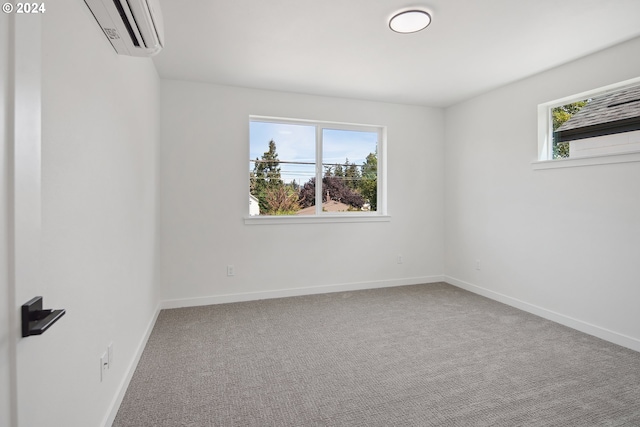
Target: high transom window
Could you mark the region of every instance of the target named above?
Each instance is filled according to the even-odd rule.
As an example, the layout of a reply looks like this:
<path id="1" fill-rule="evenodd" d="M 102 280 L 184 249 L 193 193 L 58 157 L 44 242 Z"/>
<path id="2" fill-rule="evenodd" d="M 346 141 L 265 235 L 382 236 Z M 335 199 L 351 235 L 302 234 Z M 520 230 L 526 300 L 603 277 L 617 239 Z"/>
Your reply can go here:
<path id="1" fill-rule="evenodd" d="M 640 81 L 635 80 L 587 92 L 548 103 L 539 106 L 539 122 L 540 126 L 539 145 L 539 160 L 554 160 L 591 159 L 623 155 L 640 152 Z"/>

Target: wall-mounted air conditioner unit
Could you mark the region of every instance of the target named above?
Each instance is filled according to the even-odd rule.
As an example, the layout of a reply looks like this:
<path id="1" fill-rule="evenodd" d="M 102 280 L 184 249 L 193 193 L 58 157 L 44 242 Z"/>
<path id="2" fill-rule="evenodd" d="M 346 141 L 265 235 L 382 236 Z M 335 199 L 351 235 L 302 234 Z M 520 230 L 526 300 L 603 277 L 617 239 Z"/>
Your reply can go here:
<path id="1" fill-rule="evenodd" d="M 164 47 L 164 29 L 161 9 L 157 0 L 84 0 L 92 12 L 98 23 L 118 54 L 134 56 L 151 56 L 156 54 Z"/>

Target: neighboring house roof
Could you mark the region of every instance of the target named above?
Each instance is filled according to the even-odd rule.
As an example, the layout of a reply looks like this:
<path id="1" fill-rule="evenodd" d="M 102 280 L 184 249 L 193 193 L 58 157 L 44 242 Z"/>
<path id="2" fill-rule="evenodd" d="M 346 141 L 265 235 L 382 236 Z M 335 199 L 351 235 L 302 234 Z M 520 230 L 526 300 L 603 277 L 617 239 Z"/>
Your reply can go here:
<path id="1" fill-rule="evenodd" d="M 252 216 L 260 215 L 260 209 L 259 202 L 258 198 L 251 194 L 249 194 L 249 215 Z"/>
<path id="2" fill-rule="evenodd" d="M 640 86 L 636 86 L 605 94 L 593 99 L 572 117 L 557 129 L 555 135 L 558 142 L 574 140 L 619 133 L 631 131 L 640 130 Z"/>
<path id="3" fill-rule="evenodd" d="M 322 203 L 322 208 L 324 212 L 346 212 L 351 207 L 347 204 L 342 203 L 332 200 Z M 311 215 L 315 214 L 315 206 L 311 206 L 306 208 L 302 209 L 295 214 L 299 215 Z"/>

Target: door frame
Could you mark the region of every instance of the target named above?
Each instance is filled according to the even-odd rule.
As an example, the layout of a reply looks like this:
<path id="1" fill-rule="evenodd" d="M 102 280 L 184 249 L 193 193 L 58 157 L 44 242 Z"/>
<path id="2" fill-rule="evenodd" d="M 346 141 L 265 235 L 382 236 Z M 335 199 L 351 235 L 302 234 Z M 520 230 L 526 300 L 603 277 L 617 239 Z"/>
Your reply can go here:
<path id="1" fill-rule="evenodd" d="M 0 17 L 0 149 L 0 270 L 0 301 L 2 301 L 0 325 L 0 377 L 3 381 L 0 385 L 0 425 L 17 425 L 16 376 L 15 350 L 16 346 L 16 334 L 14 322 L 14 306 L 15 294 L 12 281 L 13 237 L 13 198 L 12 194 L 13 146 L 13 58 L 12 52 L 14 29 L 14 20 L 12 15 L 2 13 Z"/>

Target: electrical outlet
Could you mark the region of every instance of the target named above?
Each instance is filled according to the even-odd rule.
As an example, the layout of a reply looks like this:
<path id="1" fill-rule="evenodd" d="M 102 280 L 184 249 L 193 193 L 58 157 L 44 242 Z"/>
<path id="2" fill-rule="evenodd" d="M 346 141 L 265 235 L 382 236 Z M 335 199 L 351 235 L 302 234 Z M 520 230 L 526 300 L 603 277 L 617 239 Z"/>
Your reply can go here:
<path id="1" fill-rule="evenodd" d="M 479 271 L 480 269 L 481 271 L 481 266 L 479 258 L 477 261 L 476 259 L 475 269 Z"/>
<path id="2" fill-rule="evenodd" d="M 403 264 L 403 257 L 400 253 L 397 257 L 397 264 Z"/>
<path id="3" fill-rule="evenodd" d="M 104 378 L 105 372 L 109 369 L 108 352 L 104 352 L 100 358 L 100 381 L 102 382 Z"/>
<path id="4" fill-rule="evenodd" d="M 227 265 L 227 276 L 235 276 L 235 270 L 234 265 Z"/>

